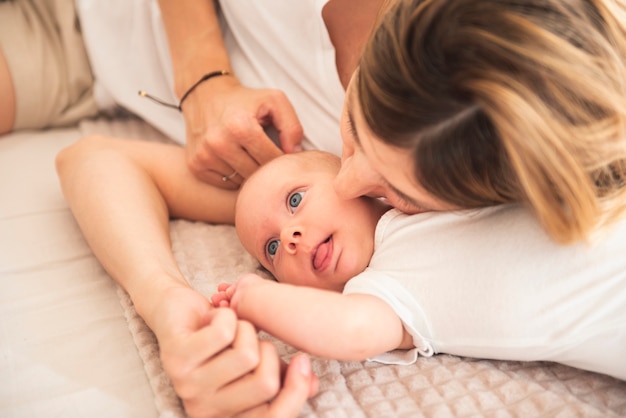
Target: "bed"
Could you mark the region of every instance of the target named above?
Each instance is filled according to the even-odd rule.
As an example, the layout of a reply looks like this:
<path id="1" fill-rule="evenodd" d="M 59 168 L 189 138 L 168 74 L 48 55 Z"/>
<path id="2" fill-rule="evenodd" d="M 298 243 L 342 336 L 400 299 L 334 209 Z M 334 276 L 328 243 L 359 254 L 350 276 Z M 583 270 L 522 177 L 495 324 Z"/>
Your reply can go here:
<path id="1" fill-rule="evenodd" d="M 158 141 L 166 140 L 161 134 L 139 120 L 126 116 L 83 121 L 78 126 L 62 129 L 15 133 L 0 138 L 0 328 L 0 417 L 185 417 L 184 412 L 159 361 L 155 337 L 136 313 L 127 294 L 110 279 L 90 251 L 63 198 L 54 169 L 54 157 L 59 150 L 86 134 L 99 133 Z M 529 363 L 482 360 L 439 355 L 431 358 L 422 358 L 413 366 L 389 366 L 366 362 L 342 362 L 313 358 L 314 369 L 320 380 L 320 392 L 302 408 L 301 417 L 467 417 L 471 416 L 518 417 L 554 416 L 615 417 L 626 416 L 626 382 L 556 364 L 539 362 Z M 218 282 L 235 280 L 241 273 L 258 270 L 257 264 L 241 247 L 232 227 L 173 220 L 171 224 L 173 250 L 184 274 L 192 285 L 204 294 L 210 295 Z M 276 344 L 281 355 L 288 361 L 296 350 L 267 335 L 261 335 Z"/>

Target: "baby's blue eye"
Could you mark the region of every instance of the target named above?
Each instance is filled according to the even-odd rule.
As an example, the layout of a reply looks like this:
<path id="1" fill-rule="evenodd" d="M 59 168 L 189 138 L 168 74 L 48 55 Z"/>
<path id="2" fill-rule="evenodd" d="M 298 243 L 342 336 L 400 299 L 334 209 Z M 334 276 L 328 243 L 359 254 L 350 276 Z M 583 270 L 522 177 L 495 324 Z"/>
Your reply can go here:
<path id="1" fill-rule="evenodd" d="M 294 209 L 298 207 L 302 200 L 304 195 L 304 192 L 294 192 L 289 196 L 288 200 L 289 208 Z"/>
<path id="2" fill-rule="evenodd" d="M 274 256 L 279 248 L 280 242 L 279 240 L 273 240 L 269 241 L 266 247 L 267 252 L 269 256 L 273 259 Z"/>

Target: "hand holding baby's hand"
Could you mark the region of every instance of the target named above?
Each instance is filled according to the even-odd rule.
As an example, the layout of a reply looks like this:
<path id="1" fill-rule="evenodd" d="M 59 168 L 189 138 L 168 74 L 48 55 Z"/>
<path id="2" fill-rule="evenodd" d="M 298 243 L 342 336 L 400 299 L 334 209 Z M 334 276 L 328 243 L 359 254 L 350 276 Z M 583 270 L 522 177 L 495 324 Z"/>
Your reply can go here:
<path id="1" fill-rule="evenodd" d="M 222 283 L 218 284 L 217 292 L 211 296 L 211 301 L 214 307 L 229 307 L 235 310 L 239 299 L 242 298 L 246 290 L 254 288 L 259 285 L 266 285 L 273 282 L 263 278 L 255 274 L 247 274 L 243 276 L 236 282 L 232 284 L 228 283 Z"/>

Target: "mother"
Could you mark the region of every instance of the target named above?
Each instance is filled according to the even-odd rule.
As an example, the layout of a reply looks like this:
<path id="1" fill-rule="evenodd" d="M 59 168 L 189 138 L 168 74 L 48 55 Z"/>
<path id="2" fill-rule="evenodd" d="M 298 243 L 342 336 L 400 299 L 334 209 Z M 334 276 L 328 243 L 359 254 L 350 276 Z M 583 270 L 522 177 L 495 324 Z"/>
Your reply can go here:
<path id="1" fill-rule="evenodd" d="M 581 1 L 504 1 L 414 2 L 415 8 L 400 7 L 386 17 L 366 49 L 355 77 L 354 100 L 348 99 L 348 131 L 344 134 L 343 167 L 336 185 L 347 197 L 373 193 L 384 196 L 396 207 L 438 210 L 480 207 L 518 201 L 533 211 L 551 237 L 563 244 L 588 239 L 593 232 L 608 226 L 626 211 L 626 33 L 625 6 L 621 1 Z M 361 125 L 355 123 L 354 108 L 362 113 Z"/>
<path id="2" fill-rule="evenodd" d="M 392 204 L 406 211 L 443 210 L 518 202 L 529 206 L 550 236 L 563 244 L 593 237 L 621 219 L 625 208 L 626 133 L 626 37 L 623 5 L 612 1 L 398 0 L 367 45 L 348 92 L 342 125 L 343 165 L 336 186 L 345 196 L 371 194 L 385 197 Z M 93 249 L 112 276 L 123 284 L 160 340 L 164 363 L 190 414 L 204 414 L 217 398 L 223 411 L 234 412 L 272 398 L 277 389 L 259 392 L 247 406 L 229 404 L 227 395 L 250 389 L 253 378 L 235 379 L 251 370 L 266 375 L 275 374 L 274 355 L 262 354 L 259 361 L 245 367 L 217 352 L 232 344 L 227 354 L 258 343 L 239 331 L 224 336 L 216 311 L 185 285 L 172 257 L 167 236 L 167 216 L 232 221 L 233 194 L 225 190 L 220 205 L 202 198 L 203 184 L 188 173 L 182 148 L 90 138 L 70 148 L 59 155 L 58 166 L 65 194 Z M 210 164 L 209 181 L 229 180 L 232 170 L 245 175 L 257 164 L 224 157 Z M 278 401 L 298 403 L 309 387 L 300 380 L 300 386 L 287 384 Z M 336 48 L 340 78 L 354 64 L 341 48 Z M 207 82 L 203 94 L 222 93 L 227 87 L 222 77 Z M 189 114 L 199 103 L 183 106 L 188 127 L 194 126 L 198 115 Z M 283 134 L 289 131 L 271 111 L 260 118 L 271 117 Z M 231 373 L 216 381 L 217 371 L 231 366 Z M 238 149 L 253 154 L 254 146 L 242 142 Z M 167 24 L 171 43 L 177 29 Z M 325 22 L 333 41 L 332 19 Z M 221 345 L 211 338 L 222 334 Z M 106 215 L 107 225 L 99 223 Z"/>

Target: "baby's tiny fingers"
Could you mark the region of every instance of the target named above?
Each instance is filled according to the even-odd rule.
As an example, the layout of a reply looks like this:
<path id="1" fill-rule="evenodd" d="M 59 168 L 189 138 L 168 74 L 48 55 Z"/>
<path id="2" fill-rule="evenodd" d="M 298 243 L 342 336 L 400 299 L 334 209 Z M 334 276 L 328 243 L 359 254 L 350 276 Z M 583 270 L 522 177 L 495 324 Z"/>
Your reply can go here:
<path id="1" fill-rule="evenodd" d="M 228 299 L 226 295 L 223 291 L 219 291 L 221 292 L 216 293 L 211 296 L 211 301 L 214 307 L 220 307 L 223 301 Z"/>
<path id="2" fill-rule="evenodd" d="M 223 283 L 219 283 L 217 287 L 218 291 L 224 291 L 228 289 L 231 285 L 230 283 L 226 283 L 222 282 Z"/>

